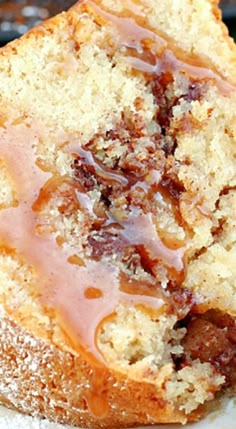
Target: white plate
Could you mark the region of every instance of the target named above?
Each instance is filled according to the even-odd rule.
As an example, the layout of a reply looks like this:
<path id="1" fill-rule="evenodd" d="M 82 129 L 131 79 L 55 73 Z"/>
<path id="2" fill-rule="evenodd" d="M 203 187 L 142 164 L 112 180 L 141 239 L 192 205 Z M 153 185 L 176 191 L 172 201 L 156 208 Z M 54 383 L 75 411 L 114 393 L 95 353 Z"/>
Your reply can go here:
<path id="1" fill-rule="evenodd" d="M 185 426 L 174 425 L 149 427 L 149 429 L 236 429 L 236 406 L 235 401 L 231 400 L 226 404 L 224 408 L 212 414 L 205 420 L 196 424 L 193 424 Z M 0 429 L 70 429 L 69 426 L 65 426 L 49 422 L 45 420 L 41 420 L 34 418 L 26 416 L 21 415 L 15 412 L 8 410 L 4 407 L 0 407 Z M 148 429 L 147 427 L 144 429 Z"/>

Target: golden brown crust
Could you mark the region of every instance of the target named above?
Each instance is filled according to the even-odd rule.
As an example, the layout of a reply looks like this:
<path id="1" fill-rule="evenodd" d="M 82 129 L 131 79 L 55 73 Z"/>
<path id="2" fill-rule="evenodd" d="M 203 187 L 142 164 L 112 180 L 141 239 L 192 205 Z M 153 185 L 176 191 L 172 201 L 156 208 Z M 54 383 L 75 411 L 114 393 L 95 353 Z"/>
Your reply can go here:
<path id="1" fill-rule="evenodd" d="M 195 55 L 212 69 L 214 69 L 230 82 L 235 83 L 236 79 L 235 65 L 236 63 L 236 50 L 234 40 L 229 35 L 228 29 L 222 21 L 222 14 L 218 4 L 219 0 L 195 0 L 194 2 L 188 1 L 178 4 L 177 8 L 171 0 L 166 0 L 159 4 L 157 9 L 155 0 L 144 0 L 135 2 L 135 14 L 139 17 L 145 16 L 145 20 L 150 27 L 168 37 L 173 43 L 173 48 L 184 48 L 185 52 Z M 108 11 L 125 11 L 121 0 L 95 0 L 94 3 L 101 5 Z M 76 12 L 76 8 L 79 4 L 79 2 L 70 10 Z M 129 5 L 128 10 L 132 9 L 132 1 Z"/>
<path id="2" fill-rule="evenodd" d="M 182 413 L 167 406 L 163 400 L 158 398 L 155 386 L 129 380 L 124 376 L 106 370 L 104 392 L 109 404 L 109 411 L 107 415 L 98 419 L 92 416 L 87 407 L 85 399 L 88 390 L 91 386 L 91 373 L 93 369 L 82 359 L 59 349 L 47 342 L 37 339 L 14 322 L 8 318 L 2 317 L 0 322 L 1 342 L 0 348 L 1 358 L 1 373 L 4 377 L 1 382 L 1 402 L 6 405 L 25 413 L 49 418 L 55 421 L 82 427 L 107 428 L 133 427 L 137 425 L 152 424 L 157 421 L 161 423 L 180 422 L 184 423 L 186 419 Z M 99 402 L 100 399 L 98 395 L 94 400 Z"/>
<path id="3" fill-rule="evenodd" d="M 233 38 L 229 36 L 229 31 L 227 26 L 222 20 L 222 12 L 219 6 L 220 0 L 211 0 L 212 2 L 212 10 L 217 22 L 217 24 L 221 26 L 222 32 L 226 42 L 227 43 L 232 54 L 232 63 L 236 65 L 236 53 L 235 42 Z M 235 78 L 234 81 L 235 83 Z"/>

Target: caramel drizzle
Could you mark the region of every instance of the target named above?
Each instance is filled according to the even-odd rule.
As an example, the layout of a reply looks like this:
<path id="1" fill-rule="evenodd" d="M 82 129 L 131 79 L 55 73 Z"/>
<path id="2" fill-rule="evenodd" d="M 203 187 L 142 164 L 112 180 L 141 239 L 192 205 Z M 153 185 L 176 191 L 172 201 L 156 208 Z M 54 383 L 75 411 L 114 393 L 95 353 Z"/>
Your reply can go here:
<path id="1" fill-rule="evenodd" d="M 126 177 L 121 175 L 122 174 L 115 173 L 111 170 L 107 168 L 105 169 L 99 161 L 95 159 L 92 152 L 84 149 L 79 145 L 77 144 L 75 145 L 70 145 L 69 147 L 71 151 L 73 147 L 74 147 L 81 158 L 84 159 L 86 165 L 93 167 L 96 172 L 96 174 L 110 183 L 118 183 L 124 185 L 128 185 L 129 181 Z"/>
<path id="2" fill-rule="evenodd" d="M 137 208 L 133 207 L 125 220 L 119 222 L 113 217 L 109 215 L 105 223 L 106 228 L 111 224 L 120 227 L 117 231 L 127 245 L 142 246 L 148 251 L 150 260 L 157 262 L 161 260 L 163 265 L 170 269 L 174 269 L 177 277 L 185 271 L 184 262 L 185 246 L 182 242 L 178 248 L 174 250 L 164 244 L 158 235 L 158 233 L 153 221 L 151 213 L 145 214 Z M 78 155 L 88 166 L 92 167 L 96 175 L 99 176 L 111 185 L 113 182 L 123 185 L 123 189 L 130 188 L 134 182 L 136 182 L 133 186 L 142 187 L 146 192 L 148 199 L 148 194 L 151 188 L 159 188 L 158 192 L 156 192 L 154 197 L 164 199 L 159 186 L 158 187 L 160 178 L 157 170 L 152 170 L 148 176 L 152 176 L 152 181 L 148 184 L 145 178 L 135 178 L 131 176 L 126 176 L 113 172 L 109 169 L 104 167 L 94 156 L 90 151 L 84 149 L 78 144 L 72 143 L 67 146 L 67 151 L 72 152 L 74 156 Z M 92 215 L 94 215 L 93 209 L 93 205 L 87 195 L 78 192 L 78 198 L 84 208 Z"/>
<path id="3" fill-rule="evenodd" d="M 127 48 L 127 52 L 134 51 L 130 57 L 127 53 L 125 60 L 133 69 L 147 74 L 160 75 L 165 72 L 177 72 L 198 80 L 215 82 L 222 94 L 227 95 L 233 91 L 235 91 L 235 87 L 221 77 L 219 73 L 207 68 L 202 60 L 195 55 L 187 55 L 178 47 L 174 43 L 168 36 L 162 34 L 158 34 L 157 29 L 150 28 L 144 15 L 139 12 L 137 6 L 133 5 L 131 1 L 126 5 L 130 7 L 123 12 L 126 16 L 119 16 L 113 13 L 110 13 L 97 5 L 96 1 L 88 0 L 84 0 L 80 3 L 92 14 L 95 14 L 95 19 L 99 23 L 102 19 L 106 24 L 116 26 L 118 33 L 120 48 L 124 47 Z M 178 55 L 176 57 L 172 50 L 173 46 Z"/>
<path id="4" fill-rule="evenodd" d="M 143 305 L 157 310 L 165 304 L 165 300 L 160 296 L 154 297 L 124 293 L 120 288 L 120 274 L 119 269 L 101 261 L 86 260 L 86 266 L 69 263 L 76 250 L 67 245 L 59 247 L 54 236 L 50 234 L 37 235 L 37 226 L 41 221 L 37 213 L 31 209 L 39 197 L 41 188 L 50 178 L 50 174 L 42 171 L 38 165 L 34 149 L 39 143 L 41 133 L 34 124 L 22 125 L 16 125 L 8 124 L 6 128 L 0 130 L 0 152 L 11 172 L 14 172 L 13 178 L 17 186 L 18 205 L 0 211 L 0 233 L 2 244 L 6 249 L 10 247 L 19 252 L 34 269 L 37 275 L 37 285 L 43 304 L 54 309 L 56 317 L 77 350 L 93 360 L 96 365 L 101 365 L 102 358 L 96 346 L 96 330 L 101 321 L 114 312 L 120 302 L 127 302 L 133 305 Z M 99 298 L 93 299 L 86 297 L 88 288 L 95 288 L 97 292 L 101 291 Z"/>

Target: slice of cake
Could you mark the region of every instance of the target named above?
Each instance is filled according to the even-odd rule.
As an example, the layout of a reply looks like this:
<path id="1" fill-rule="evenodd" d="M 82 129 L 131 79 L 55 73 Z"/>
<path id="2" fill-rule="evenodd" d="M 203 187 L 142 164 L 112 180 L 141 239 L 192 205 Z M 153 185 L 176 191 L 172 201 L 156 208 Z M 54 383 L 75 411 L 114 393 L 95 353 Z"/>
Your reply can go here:
<path id="1" fill-rule="evenodd" d="M 214 1 L 196 0 L 164 1 L 146 0 L 85 0 L 2 49 L 0 53 L 0 320 L 1 343 L 0 364 L 0 403 L 24 412 L 81 427 L 118 428 L 137 425 L 194 421 L 205 414 L 215 399 L 236 390 L 236 362 L 235 215 L 236 211 L 235 174 L 236 49 L 220 19 L 220 13 Z"/>

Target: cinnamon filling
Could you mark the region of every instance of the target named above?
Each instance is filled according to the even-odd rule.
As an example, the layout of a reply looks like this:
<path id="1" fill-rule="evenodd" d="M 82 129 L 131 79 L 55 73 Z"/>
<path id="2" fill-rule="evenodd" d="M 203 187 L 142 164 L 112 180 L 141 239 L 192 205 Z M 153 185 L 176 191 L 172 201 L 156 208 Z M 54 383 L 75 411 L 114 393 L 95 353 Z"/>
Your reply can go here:
<path id="1" fill-rule="evenodd" d="M 192 360 L 198 359 L 202 362 L 210 362 L 220 373 L 224 375 L 226 381 L 225 385 L 229 386 L 235 390 L 236 386 L 236 377 L 235 373 L 236 357 L 236 322 L 234 318 L 219 311 L 214 310 L 210 310 L 201 315 L 192 313 L 178 323 L 178 327 L 187 327 L 187 332 L 182 342 L 185 353 L 180 357 L 173 357 L 177 370 L 181 369 L 187 365 L 191 365 Z"/>

